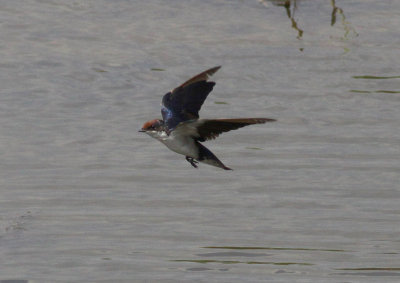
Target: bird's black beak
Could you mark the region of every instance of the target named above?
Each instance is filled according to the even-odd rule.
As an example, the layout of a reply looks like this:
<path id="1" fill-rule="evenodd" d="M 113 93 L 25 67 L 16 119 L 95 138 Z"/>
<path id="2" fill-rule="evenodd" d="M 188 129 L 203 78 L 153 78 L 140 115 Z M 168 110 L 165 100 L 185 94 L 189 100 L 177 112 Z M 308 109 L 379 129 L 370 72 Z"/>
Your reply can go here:
<path id="1" fill-rule="evenodd" d="M 147 131 L 140 129 L 142 130 L 137 131 L 140 132 L 145 132 Z"/>

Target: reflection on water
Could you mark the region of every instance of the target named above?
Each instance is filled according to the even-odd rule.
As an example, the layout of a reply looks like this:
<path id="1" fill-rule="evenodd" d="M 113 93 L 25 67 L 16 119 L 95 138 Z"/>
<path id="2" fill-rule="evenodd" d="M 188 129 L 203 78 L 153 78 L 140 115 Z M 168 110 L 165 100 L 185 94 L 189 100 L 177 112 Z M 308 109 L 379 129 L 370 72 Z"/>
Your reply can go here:
<path id="1" fill-rule="evenodd" d="M 362 76 L 353 76 L 354 79 L 391 79 L 400 78 L 400 76 L 374 76 L 364 75 Z"/>
<path id="2" fill-rule="evenodd" d="M 336 273 L 339 275 L 345 275 L 360 276 L 358 275 L 365 276 L 400 276 L 400 272 L 391 272 L 394 271 L 400 271 L 400 267 L 370 267 L 366 268 L 344 268 L 336 269 L 334 270 L 347 271 L 366 271 L 364 272 L 354 272 Z"/>
<path id="3" fill-rule="evenodd" d="M 356 273 L 336 273 L 336 275 L 341 275 L 350 276 L 348 275 L 357 276 L 371 276 L 375 277 L 386 276 L 400 276 L 400 273 L 392 272 L 358 272 Z"/>
<path id="4" fill-rule="evenodd" d="M 400 78 L 400 76 L 376 76 L 366 75 L 362 75 L 360 76 L 352 76 L 352 78 L 357 79 L 376 80 L 381 80 L 396 79 Z M 349 91 L 355 93 L 381 93 L 392 94 L 396 94 L 400 93 L 400 91 L 394 90 L 385 90 L 381 89 L 377 90 L 361 90 L 353 89 Z"/>
<path id="5" fill-rule="evenodd" d="M 243 252 L 232 251 L 230 252 L 221 252 L 213 253 L 197 254 L 197 256 L 204 257 L 214 257 L 214 259 L 185 259 L 171 260 L 177 262 L 186 262 L 206 264 L 210 263 L 231 264 L 242 264 L 265 265 L 274 265 L 287 266 L 291 265 L 306 266 L 312 266 L 316 264 L 308 262 L 288 261 L 261 261 L 263 260 L 255 261 L 239 260 L 238 258 L 275 256 L 272 254 L 268 254 L 253 252 L 255 253 Z M 237 250 L 251 250 L 255 251 L 259 250 L 282 251 L 293 251 L 316 252 L 332 252 L 336 253 L 349 252 L 353 251 L 338 249 L 329 249 L 307 248 L 279 247 L 267 247 L 245 246 L 208 246 L 201 248 L 208 249 Z M 216 259 L 222 257 L 230 257 L 230 260 L 226 260 Z"/>
<path id="6" fill-rule="evenodd" d="M 204 247 L 202 248 L 215 249 L 224 249 L 245 250 L 284 250 L 291 251 L 289 250 L 298 251 L 315 251 L 334 252 L 351 252 L 350 250 L 334 249 L 327 249 L 307 248 L 302 248 L 282 247 L 255 247 L 235 246 L 207 246 L 209 247 Z"/>
<path id="7" fill-rule="evenodd" d="M 331 26 L 334 26 L 336 22 L 337 13 L 338 14 L 339 14 L 341 18 L 341 23 L 343 28 L 345 32 L 342 38 L 342 39 L 347 40 L 351 34 L 356 37 L 358 34 L 352 26 L 346 19 L 343 9 L 336 6 L 336 2 L 335 0 L 331 0 L 332 9 L 331 22 Z"/>
<path id="8" fill-rule="evenodd" d="M 296 0 L 290 1 L 292 0 L 270 0 L 274 5 L 284 7 L 286 11 L 287 15 L 291 22 L 291 27 L 295 30 L 297 31 L 297 38 L 300 39 L 302 38 L 303 34 L 303 30 L 298 27 L 298 23 L 296 21 L 294 17 L 295 16 L 295 12 L 297 9 L 297 2 Z"/>
<path id="9" fill-rule="evenodd" d="M 256 257 L 275 256 L 272 254 L 252 253 L 232 252 L 220 252 L 218 253 L 213 253 L 197 254 L 197 256 L 204 257 L 214 257 L 214 259 L 184 259 L 170 260 L 174 262 L 182 262 L 202 264 L 224 264 L 228 265 L 237 264 L 260 265 L 291 266 L 316 266 L 318 263 L 291 261 L 264 261 L 244 260 L 240 258 Z M 210 246 L 202 248 L 207 249 L 238 250 L 259 250 L 282 251 L 326 252 L 343 253 L 354 253 L 355 251 L 336 249 L 305 248 L 281 247 L 275 247 L 229 246 Z M 336 268 L 333 270 L 344 271 L 368 271 L 364 273 L 357 273 L 351 272 L 345 273 L 341 273 L 341 275 L 346 275 L 385 276 L 399 276 L 400 273 L 390 272 L 393 271 L 400 271 L 400 267 L 359 267 L 357 268 Z M 203 271 L 203 268 L 189 268 L 188 271 Z M 217 259 L 221 257 L 230 257 L 231 259 L 227 260 Z M 295 257 L 300 256 L 296 254 Z"/>
<path id="10" fill-rule="evenodd" d="M 205 264 L 210 263 L 232 264 L 255 264 L 276 265 L 286 265 L 284 266 L 293 265 L 299 265 L 308 266 L 315 265 L 310 263 L 296 262 L 278 262 L 258 261 L 247 261 L 227 260 L 173 260 L 171 261 L 178 262 L 188 262 Z"/>
<path id="11" fill-rule="evenodd" d="M 354 90 L 350 90 L 350 92 L 357 93 L 381 93 L 396 94 L 400 93 L 400 91 L 384 90 L 368 91 L 362 90 L 358 90 L 352 89 Z"/>
<path id="12" fill-rule="evenodd" d="M 285 10 L 288 17 L 291 22 L 291 26 L 297 33 L 296 39 L 302 39 L 304 31 L 303 29 L 299 27 L 298 21 L 296 21 L 295 16 L 296 11 L 298 8 L 298 2 L 300 1 L 294 0 L 269 0 L 273 5 L 283 7 Z M 343 9 L 337 6 L 335 0 L 331 0 L 332 11 L 331 14 L 331 23 L 330 21 L 331 27 L 335 25 L 337 21 L 337 17 L 340 16 L 340 21 L 342 25 L 344 32 L 342 39 L 345 40 L 349 39 L 350 35 L 357 36 L 359 35 L 352 26 L 348 20 L 347 22 Z M 259 1 L 265 5 L 265 0 Z"/>
<path id="13" fill-rule="evenodd" d="M 373 268 L 347 268 L 335 269 L 338 270 L 357 271 L 400 271 L 400 267 L 379 267 L 381 268 L 375 267 L 371 267 Z"/>

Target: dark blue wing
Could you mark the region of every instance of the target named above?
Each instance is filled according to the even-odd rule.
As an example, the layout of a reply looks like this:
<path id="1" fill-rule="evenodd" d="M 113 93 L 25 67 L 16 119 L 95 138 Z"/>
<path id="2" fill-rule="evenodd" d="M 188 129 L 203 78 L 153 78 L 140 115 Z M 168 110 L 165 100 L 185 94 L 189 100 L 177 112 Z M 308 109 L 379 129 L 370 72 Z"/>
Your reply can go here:
<path id="1" fill-rule="evenodd" d="M 193 119 L 198 119 L 199 115 L 198 113 L 203 103 L 213 88 L 215 84 L 214 82 L 207 82 L 208 78 L 221 68 L 220 66 L 216 66 L 201 73 L 193 77 L 181 85 L 170 92 L 164 95 L 162 102 L 162 110 L 161 110 L 164 122 L 169 130 L 171 130 L 177 126 L 180 122 Z"/>
<path id="2" fill-rule="evenodd" d="M 201 107 L 208 95 L 212 90 L 215 84 L 214 82 L 199 81 L 188 85 L 183 87 L 179 87 L 168 93 L 164 95 L 162 102 L 162 110 L 161 110 L 164 122 L 170 130 L 176 127 L 180 122 L 193 119 L 199 119 L 199 111 Z"/>

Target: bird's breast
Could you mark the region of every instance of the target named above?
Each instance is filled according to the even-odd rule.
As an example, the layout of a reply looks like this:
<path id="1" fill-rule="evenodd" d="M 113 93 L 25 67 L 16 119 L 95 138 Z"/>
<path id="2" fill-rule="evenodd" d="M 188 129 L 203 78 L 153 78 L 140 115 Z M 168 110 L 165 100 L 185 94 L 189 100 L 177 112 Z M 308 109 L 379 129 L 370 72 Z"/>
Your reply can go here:
<path id="1" fill-rule="evenodd" d="M 173 131 L 169 136 L 160 138 L 159 140 L 164 144 L 171 150 L 177 153 L 195 158 L 199 158 L 199 151 L 197 146 L 193 138 L 189 136 L 180 135 L 176 135 Z"/>

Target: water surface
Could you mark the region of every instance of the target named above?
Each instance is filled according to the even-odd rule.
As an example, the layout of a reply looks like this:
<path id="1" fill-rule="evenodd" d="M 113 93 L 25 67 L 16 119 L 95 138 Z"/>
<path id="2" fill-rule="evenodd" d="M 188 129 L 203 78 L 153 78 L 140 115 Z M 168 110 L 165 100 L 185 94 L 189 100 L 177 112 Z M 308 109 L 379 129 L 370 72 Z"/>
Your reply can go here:
<path id="1" fill-rule="evenodd" d="M 282 1 L 81 1 L 23 0 L 0 3 L 1 58 L 0 127 L 0 282 L 260 282 L 398 282 L 400 278 L 399 204 L 400 198 L 400 122 L 399 17 L 400 3 L 395 1 L 299 1 L 288 4 Z M 234 172 L 227 172 L 203 164 L 196 170 L 180 156 L 168 150 L 160 143 L 137 131 L 146 120 L 160 117 L 161 96 L 196 73 L 217 65 L 223 66 L 214 78 L 217 84 L 199 113 L 203 117 L 275 117 L 279 122 L 249 127 L 225 134 L 206 144 Z"/>

